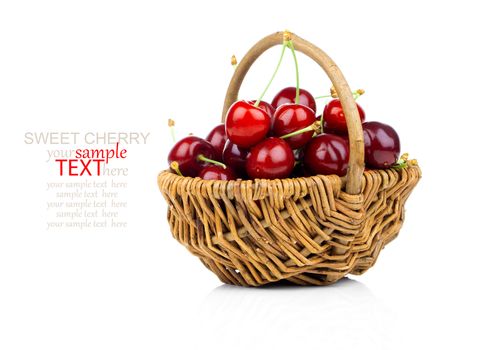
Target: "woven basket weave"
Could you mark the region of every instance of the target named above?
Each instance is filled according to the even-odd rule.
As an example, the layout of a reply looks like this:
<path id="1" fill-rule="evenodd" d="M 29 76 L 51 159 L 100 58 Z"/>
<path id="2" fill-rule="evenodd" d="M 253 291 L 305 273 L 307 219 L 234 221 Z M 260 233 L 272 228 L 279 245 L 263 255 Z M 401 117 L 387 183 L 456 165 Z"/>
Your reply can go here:
<path id="1" fill-rule="evenodd" d="M 312 58 L 324 69 L 336 89 L 347 120 L 350 146 L 350 158 L 347 176 L 343 178 L 334 175 L 272 180 L 263 179 L 226 181 L 206 181 L 199 178 L 181 177 L 169 171 L 162 171 L 158 177 L 158 185 L 168 205 L 168 219 L 173 236 L 201 261 L 225 283 L 247 286 L 258 286 L 281 280 L 286 280 L 303 285 L 321 285 L 330 284 L 349 274 L 361 274 L 373 266 L 382 248 L 397 236 L 404 219 L 404 204 L 421 176 L 420 167 L 410 164 L 407 168 L 399 170 L 364 170 L 364 149 L 362 128 L 355 102 L 350 89 L 338 67 L 322 50 L 298 36 L 290 34 L 296 49 Z M 238 91 L 247 72 L 255 60 L 268 48 L 283 44 L 283 32 L 278 32 L 264 38 L 251 48 L 237 67 L 230 83 L 224 104 L 223 121 L 230 105 L 237 100 Z"/>

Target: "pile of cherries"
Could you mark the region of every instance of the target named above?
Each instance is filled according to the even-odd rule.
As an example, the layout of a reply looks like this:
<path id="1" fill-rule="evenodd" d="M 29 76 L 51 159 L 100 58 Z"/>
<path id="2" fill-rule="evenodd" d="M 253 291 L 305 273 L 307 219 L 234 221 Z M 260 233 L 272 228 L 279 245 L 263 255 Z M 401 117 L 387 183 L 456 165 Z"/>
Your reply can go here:
<path id="1" fill-rule="evenodd" d="M 194 136 L 188 136 L 177 142 L 169 153 L 168 160 L 171 169 L 181 176 L 199 177 L 206 180 L 263 179 L 278 179 L 292 177 L 310 176 L 318 174 L 345 176 L 347 171 L 349 158 L 349 143 L 345 116 L 339 99 L 334 98 L 325 105 L 322 115 L 316 117 L 316 100 L 308 91 L 294 87 L 289 87 L 280 91 L 271 102 L 240 100 L 232 104 L 227 114 L 225 123 L 215 127 L 205 139 Z M 361 119 L 364 136 L 366 167 L 372 169 L 384 169 L 397 165 L 400 149 L 400 141 L 397 133 L 391 126 L 378 122 L 365 122 L 365 111 L 357 104 L 358 111 Z M 360 95 L 362 91 L 358 90 L 355 94 Z"/>

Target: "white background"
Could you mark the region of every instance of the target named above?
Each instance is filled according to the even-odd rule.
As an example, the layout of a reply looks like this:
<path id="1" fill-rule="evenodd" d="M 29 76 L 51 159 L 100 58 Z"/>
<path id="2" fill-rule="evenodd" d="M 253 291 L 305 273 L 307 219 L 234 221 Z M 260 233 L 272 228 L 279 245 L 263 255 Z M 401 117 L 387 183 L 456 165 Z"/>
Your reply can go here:
<path id="1" fill-rule="evenodd" d="M 477 346 L 478 289 L 476 285 L 478 240 L 477 137 L 479 69 L 477 10 L 473 1 L 424 1 L 378 2 L 364 1 L 248 1 L 198 2 L 120 1 L 44 2 L 5 1 L 0 4 L 0 114 L 1 126 L 0 269 L 0 349 L 272 349 L 305 348 L 354 349 L 471 348 Z M 404 149 L 421 164 L 424 176 L 407 204 L 407 218 L 399 237 L 382 252 L 377 265 L 365 274 L 326 288 L 279 288 L 247 289 L 223 285 L 171 237 L 166 220 L 166 207 L 156 186 L 156 174 L 166 166 L 166 155 L 171 145 L 166 123 L 167 117 L 176 119 L 178 136 L 191 132 L 202 136 L 219 121 L 224 94 L 232 72 L 228 59 L 234 53 L 239 59 L 253 43 L 267 34 L 287 28 L 321 47 L 336 61 L 353 88 L 364 88 L 367 94 L 359 99 L 369 120 L 379 120 L 393 125 L 399 131 Z M 133 149 L 130 161 L 128 231 L 52 232 L 45 231 L 45 183 L 51 176 L 51 165 L 44 162 L 44 150 L 22 143 L 26 131 L 79 131 L 151 131 L 149 145 Z M 280 52 L 278 47 L 261 57 L 247 78 L 240 97 L 257 98 L 269 78 Z M 323 73 L 308 59 L 299 54 L 302 86 L 316 94 L 327 93 L 330 85 Z M 270 99 L 281 87 L 294 84 L 294 68 L 289 54 L 266 98 Z"/>

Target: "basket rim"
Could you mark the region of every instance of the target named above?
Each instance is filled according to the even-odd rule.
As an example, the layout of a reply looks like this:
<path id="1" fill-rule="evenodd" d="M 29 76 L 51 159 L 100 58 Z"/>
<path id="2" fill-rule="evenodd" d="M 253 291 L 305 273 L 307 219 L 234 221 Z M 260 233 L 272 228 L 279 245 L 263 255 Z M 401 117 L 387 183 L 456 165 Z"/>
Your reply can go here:
<path id="1" fill-rule="evenodd" d="M 277 179 L 246 179 L 224 180 L 205 180 L 198 177 L 180 176 L 169 169 L 165 169 L 158 173 L 157 178 L 158 185 L 161 187 L 165 177 L 169 178 L 179 186 L 184 186 L 191 182 L 201 186 L 221 185 L 218 187 L 227 188 L 239 186 L 245 186 L 249 189 L 260 187 L 265 188 L 272 186 L 279 186 L 283 188 L 299 186 L 305 183 L 310 184 L 318 181 L 327 182 L 333 186 L 336 190 L 345 191 L 347 181 L 346 176 L 341 177 L 337 175 L 324 175 L 320 174 L 306 177 L 301 177 Z M 362 181 L 362 189 L 364 188 L 367 176 L 379 176 L 385 178 L 391 178 L 397 173 L 403 174 L 406 173 L 410 174 L 414 172 L 420 178 L 422 175 L 419 165 L 415 164 L 401 169 L 365 169 L 361 177 Z M 357 196 L 361 194 L 362 190 L 358 195 L 349 195 L 352 196 Z"/>
<path id="2" fill-rule="evenodd" d="M 305 177 L 284 178 L 278 179 L 263 179 L 259 178 L 255 179 L 245 179 L 239 178 L 232 180 L 204 180 L 197 176 L 196 177 L 186 176 L 180 176 L 170 169 L 164 169 L 158 173 L 158 177 L 165 175 L 170 175 L 175 178 L 179 181 L 187 181 L 196 180 L 203 183 L 241 183 L 249 183 L 253 184 L 261 182 L 262 183 L 279 183 L 277 182 L 285 183 L 293 181 L 299 181 L 302 179 L 318 178 L 322 178 L 335 179 L 332 181 L 336 181 L 339 179 L 343 184 L 346 180 L 346 176 L 341 177 L 337 175 L 321 175 L 321 174 Z"/>
<path id="3" fill-rule="evenodd" d="M 321 177 L 322 178 L 339 178 L 342 182 L 346 181 L 346 175 L 341 177 L 337 175 L 332 174 L 328 175 L 320 174 L 308 176 L 295 177 L 291 178 L 271 179 L 264 179 L 260 178 L 254 179 L 242 179 L 240 178 L 232 180 L 205 180 L 198 177 L 184 176 L 180 176 L 170 169 L 167 168 L 159 172 L 157 176 L 164 174 L 170 174 L 178 178 L 189 179 L 198 179 L 203 182 L 257 182 L 261 181 L 272 182 L 293 180 L 313 178 Z M 404 170 L 417 169 L 421 170 L 419 165 L 408 165 L 408 167 L 399 169 L 387 168 L 389 169 L 373 169 L 369 168 L 364 170 L 364 173 L 374 173 L 372 172 L 380 173 L 384 173 L 390 171 L 400 172 Z"/>

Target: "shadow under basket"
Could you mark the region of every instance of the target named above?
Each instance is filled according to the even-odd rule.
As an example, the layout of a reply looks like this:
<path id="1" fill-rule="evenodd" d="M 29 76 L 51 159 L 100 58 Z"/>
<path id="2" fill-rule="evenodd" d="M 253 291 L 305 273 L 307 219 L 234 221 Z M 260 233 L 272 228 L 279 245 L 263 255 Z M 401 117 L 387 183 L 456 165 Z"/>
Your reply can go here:
<path id="1" fill-rule="evenodd" d="M 350 146 L 350 158 L 347 176 L 343 178 L 333 175 L 318 175 L 309 177 L 271 180 L 262 179 L 250 180 L 216 181 L 179 176 L 169 171 L 163 171 L 158 176 L 158 185 L 168 205 L 167 217 L 173 237 L 198 258 L 225 283 L 246 286 L 258 286 L 282 280 L 304 285 L 324 285 L 334 283 L 348 274 L 362 274 L 374 265 L 382 248 L 397 236 L 404 220 L 404 204 L 421 176 L 420 167 L 412 164 L 403 169 L 371 170 L 364 171 L 364 148 L 361 124 L 350 88 L 336 65 L 323 51 L 296 35 L 290 34 L 296 49 L 311 57 L 325 70 L 338 93 L 347 120 Z M 261 40 L 248 52 L 235 71 L 227 93 L 223 114 L 223 121 L 228 108 L 237 98 L 239 88 L 250 66 L 260 54 L 270 47 L 283 43 L 283 33 L 275 33 Z"/>

